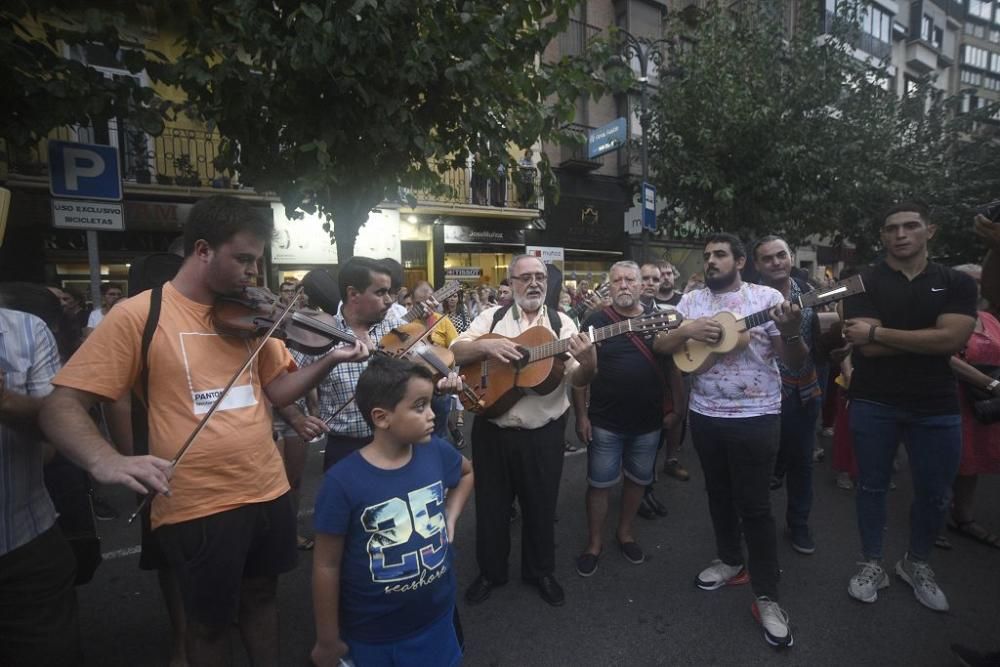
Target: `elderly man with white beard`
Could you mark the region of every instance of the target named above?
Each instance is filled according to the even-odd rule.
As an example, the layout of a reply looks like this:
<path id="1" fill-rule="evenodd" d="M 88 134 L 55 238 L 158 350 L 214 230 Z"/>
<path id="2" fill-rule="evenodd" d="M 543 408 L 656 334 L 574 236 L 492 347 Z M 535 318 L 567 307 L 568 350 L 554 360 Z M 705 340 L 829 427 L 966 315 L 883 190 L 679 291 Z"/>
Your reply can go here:
<path id="1" fill-rule="evenodd" d="M 518 498 L 522 513 L 522 580 L 537 587 L 542 598 L 553 607 L 565 604 L 564 592 L 554 577 L 555 565 L 554 518 L 563 463 L 563 448 L 566 413 L 570 405 L 565 383 L 584 387 L 596 373 L 596 351 L 590 339 L 580 333 L 569 317 L 545 306 L 548 270 L 541 260 L 531 255 L 520 255 L 513 258 L 508 273 L 513 291 L 513 304 L 484 310 L 450 346 L 459 365 L 490 359 L 490 364 L 515 362 L 523 356 L 512 339 L 534 327 L 545 327 L 559 339 L 570 339 L 564 375 L 558 387 L 550 393 L 525 395 L 503 414 L 489 419 L 476 416 L 471 434 L 473 461 L 476 473 L 476 553 L 480 574 L 465 592 L 466 601 L 473 605 L 485 601 L 496 587 L 507 583 L 510 546 L 510 511 L 513 500 Z M 504 337 L 482 337 L 491 332 Z"/>

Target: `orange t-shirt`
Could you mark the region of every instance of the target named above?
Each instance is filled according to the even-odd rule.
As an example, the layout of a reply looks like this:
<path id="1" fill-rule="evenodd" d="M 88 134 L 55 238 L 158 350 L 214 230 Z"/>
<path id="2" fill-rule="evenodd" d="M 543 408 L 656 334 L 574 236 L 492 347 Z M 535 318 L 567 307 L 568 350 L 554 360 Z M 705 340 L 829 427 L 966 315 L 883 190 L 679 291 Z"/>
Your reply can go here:
<path id="1" fill-rule="evenodd" d="M 152 506 L 152 527 L 177 523 L 276 498 L 290 490 L 282 461 L 272 438 L 272 419 L 262 388 L 286 370 L 294 370 L 295 365 L 282 342 L 271 338 L 245 373 L 238 379 L 224 401 L 176 467 L 170 483 L 171 497 L 157 495 Z M 148 414 L 150 454 L 171 460 L 251 351 L 254 341 L 216 334 L 211 323 L 212 307 L 190 301 L 168 283 L 164 287 L 160 318 L 148 352 L 149 378 Z M 140 383 L 142 333 L 149 313 L 150 292 L 144 292 L 115 306 L 53 380 L 53 384 L 90 392 L 114 401 Z"/>

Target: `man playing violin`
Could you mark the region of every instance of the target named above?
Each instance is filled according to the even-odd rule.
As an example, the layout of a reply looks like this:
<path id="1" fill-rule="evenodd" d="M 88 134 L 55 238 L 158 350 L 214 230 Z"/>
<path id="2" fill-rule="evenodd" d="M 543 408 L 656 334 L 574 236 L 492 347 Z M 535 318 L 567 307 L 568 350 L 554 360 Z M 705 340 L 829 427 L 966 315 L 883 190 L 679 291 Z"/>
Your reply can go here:
<path id="1" fill-rule="evenodd" d="M 392 268 L 383 261 L 355 255 L 343 263 L 338 271 L 338 285 L 342 300 L 340 312 L 336 314 L 336 325 L 343 330 L 350 332 L 370 350 L 376 349 L 383 337 L 395 327 L 403 323 L 402 319 L 387 314 L 393 303 L 392 290 Z M 372 435 L 371 429 L 361 415 L 353 398 L 358 379 L 367 366 L 367 356 L 337 366 L 327 373 L 317 387 L 321 417 L 329 427 L 323 466 L 325 470 L 370 442 Z M 301 367 L 309 367 L 322 357 L 293 352 L 294 361 Z"/>
<path id="2" fill-rule="evenodd" d="M 188 622 L 187 653 L 191 665 L 230 664 L 229 631 L 235 618 L 253 664 L 279 664 L 276 595 L 278 575 L 293 568 L 296 561 L 296 524 L 283 464 L 271 436 L 270 404 L 283 407 L 304 394 L 338 364 L 368 356 L 364 342 L 334 349 L 312 366 L 297 371 L 281 340 L 269 339 L 217 409 L 179 466 L 170 462 L 252 351 L 255 341 L 216 333 L 212 307 L 219 296 L 237 296 L 257 279 L 265 248 L 273 233 L 273 223 L 236 198 L 217 195 L 195 204 L 184 229 L 185 261 L 175 278 L 163 287 L 156 329 L 144 358 L 142 351 L 143 332 L 151 315 L 152 292 L 144 292 L 116 306 L 52 382 L 57 387 L 44 404 L 41 420 L 50 442 L 103 483 L 120 483 L 140 493 L 157 492 L 151 508 L 152 536 L 160 543 L 179 583 Z M 86 411 L 99 401 L 114 401 L 134 388 L 145 399 L 149 426 L 149 456 L 122 456 L 99 432 Z"/>
<path id="3" fill-rule="evenodd" d="M 448 348 L 453 341 L 459 336 L 452 320 L 435 310 L 428 310 L 426 315 L 422 319 L 422 323 L 431 330 L 427 339 L 432 345 L 443 348 Z M 435 426 L 434 435 L 441 438 L 446 438 L 448 431 L 448 423 L 451 407 L 455 400 L 452 395 L 434 395 L 432 402 L 432 407 L 435 414 Z M 428 281 L 419 281 L 412 290 L 415 301 L 424 303 L 433 297 L 433 288 Z M 464 446 L 464 441 L 456 442 L 456 446 Z"/>
<path id="4" fill-rule="evenodd" d="M 751 331 L 748 347 L 725 354 L 708 370 L 691 376 L 689 415 L 693 443 L 702 463 L 719 558 L 697 576 L 696 585 L 706 591 L 748 582 L 748 574 L 756 599 L 751 610 L 763 628 L 766 641 L 775 647 L 791 646 L 792 637 L 787 614 L 777 605 L 779 569 L 774 522 L 770 507 L 769 480 L 778 450 L 781 412 L 781 379 L 776 359 L 791 368 L 799 368 L 808 351 L 799 337 L 801 310 L 785 301 L 780 293 L 772 288 L 743 282 L 739 273 L 746 261 L 744 246 L 735 235 L 721 233 L 708 237 L 703 256 L 706 288 L 685 294 L 676 308 L 686 319 L 677 331 L 658 335 L 653 348 L 660 353 L 673 353 L 690 339 L 712 344 L 720 342 L 724 329 L 712 316 L 724 310 L 740 316 L 771 308 L 771 321 Z M 740 539 L 745 536 L 749 560 L 745 562 Z"/>
<path id="5" fill-rule="evenodd" d="M 488 598 L 494 588 L 507 583 L 510 545 L 510 516 L 512 501 L 518 497 L 522 512 L 522 579 L 538 587 L 542 599 L 554 606 L 565 604 L 564 592 L 554 577 L 555 563 L 554 520 L 562 467 L 566 412 L 570 406 L 565 382 L 579 387 L 588 384 L 596 372 L 597 360 L 592 340 L 579 333 L 571 318 L 555 311 L 559 324 L 558 338 L 571 340 L 562 384 L 548 394 L 523 396 L 507 413 L 493 419 L 475 418 L 471 436 L 476 478 L 476 553 L 480 574 L 464 594 L 469 604 L 479 604 Z M 553 331 L 552 320 L 545 304 L 548 270 L 539 258 L 521 254 L 513 259 L 508 272 L 513 287 L 513 304 L 499 312 L 496 306 L 482 312 L 451 346 L 458 365 L 488 359 L 507 364 L 523 357 L 516 344 L 507 338 L 481 338 L 490 331 L 511 338 L 539 325 Z"/>

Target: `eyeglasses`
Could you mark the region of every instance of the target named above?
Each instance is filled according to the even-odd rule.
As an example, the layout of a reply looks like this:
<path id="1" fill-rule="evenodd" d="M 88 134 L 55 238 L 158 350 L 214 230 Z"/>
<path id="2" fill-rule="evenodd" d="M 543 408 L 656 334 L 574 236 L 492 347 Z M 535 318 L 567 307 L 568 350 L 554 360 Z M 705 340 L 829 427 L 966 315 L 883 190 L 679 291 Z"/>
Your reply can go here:
<path id="1" fill-rule="evenodd" d="M 512 279 L 522 283 L 529 284 L 533 282 L 543 284 L 547 282 L 547 275 L 543 273 L 538 273 L 534 274 L 527 274 L 516 276 L 512 276 Z"/>

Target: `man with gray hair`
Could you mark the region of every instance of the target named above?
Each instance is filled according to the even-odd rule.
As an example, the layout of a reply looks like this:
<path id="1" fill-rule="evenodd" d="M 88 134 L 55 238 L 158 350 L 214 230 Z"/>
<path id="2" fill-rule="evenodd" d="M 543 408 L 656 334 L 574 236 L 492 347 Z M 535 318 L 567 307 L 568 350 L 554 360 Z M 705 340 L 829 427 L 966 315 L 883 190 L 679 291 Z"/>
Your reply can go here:
<path id="1" fill-rule="evenodd" d="M 485 309 L 450 346 L 459 365 L 490 359 L 491 364 L 509 364 L 522 359 L 522 352 L 512 339 L 534 327 L 545 327 L 558 339 L 569 339 L 570 358 L 565 362 L 565 373 L 558 387 L 548 394 L 523 396 L 505 414 L 488 419 L 476 415 L 471 435 L 473 460 L 476 470 L 476 558 L 481 573 L 465 592 L 466 601 L 473 605 L 486 601 L 494 588 L 507 583 L 510 545 L 510 512 L 513 499 L 518 498 L 522 513 L 522 579 L 537 587 L 543 600 L 556 607 L 565 603 L 564 592 L 554 577 L 555 563 L 554 520 L 563 460 L 565 417 L 569 404 L 566 382 L 578 387 L 587 385 L 596 372 L 597 356 L 591 340 L 580 333 L 569 317 L 544 305 L 547 288 L 547 268 L 539 258 L 522 254 L 513 259 L 508 272 L 513 294 L 512 304 Z M 502 337 L 486 337 L 491 332 Z"/>
<path id="2" fill-rule="evenodd" d="M 603 528 L 607 515 L 610 490 L 624 476 L 621 507 L 615 537 L 623 558 L 634 564 L 641 564 L 647 558 L 632 534 L 632 524 L 647 487 L 653 480 L 665 400 L 670 401 L 670 383 L 652 349 L 652 338 L 630 333 L 605 340 L 597 350 L 599 372 L 591 382 L 589 389 L 590 398 L 588 406 L 587 387 L 574 387 L 573 392 L 577 435 L 588 444 L 588 488 L 586 493 L 589 539 L 587 547 L 577 559 L 577 574 L 587 578 L 595 573 L 603 547 Z M 654 312 L 654 308 L 639 301 L 643 288 L 639 266 L 630 260 L 614 263 L 609 272 L 611 306 L 593 312 L 582 325 L 584 329 L 601 327 Z"/>

